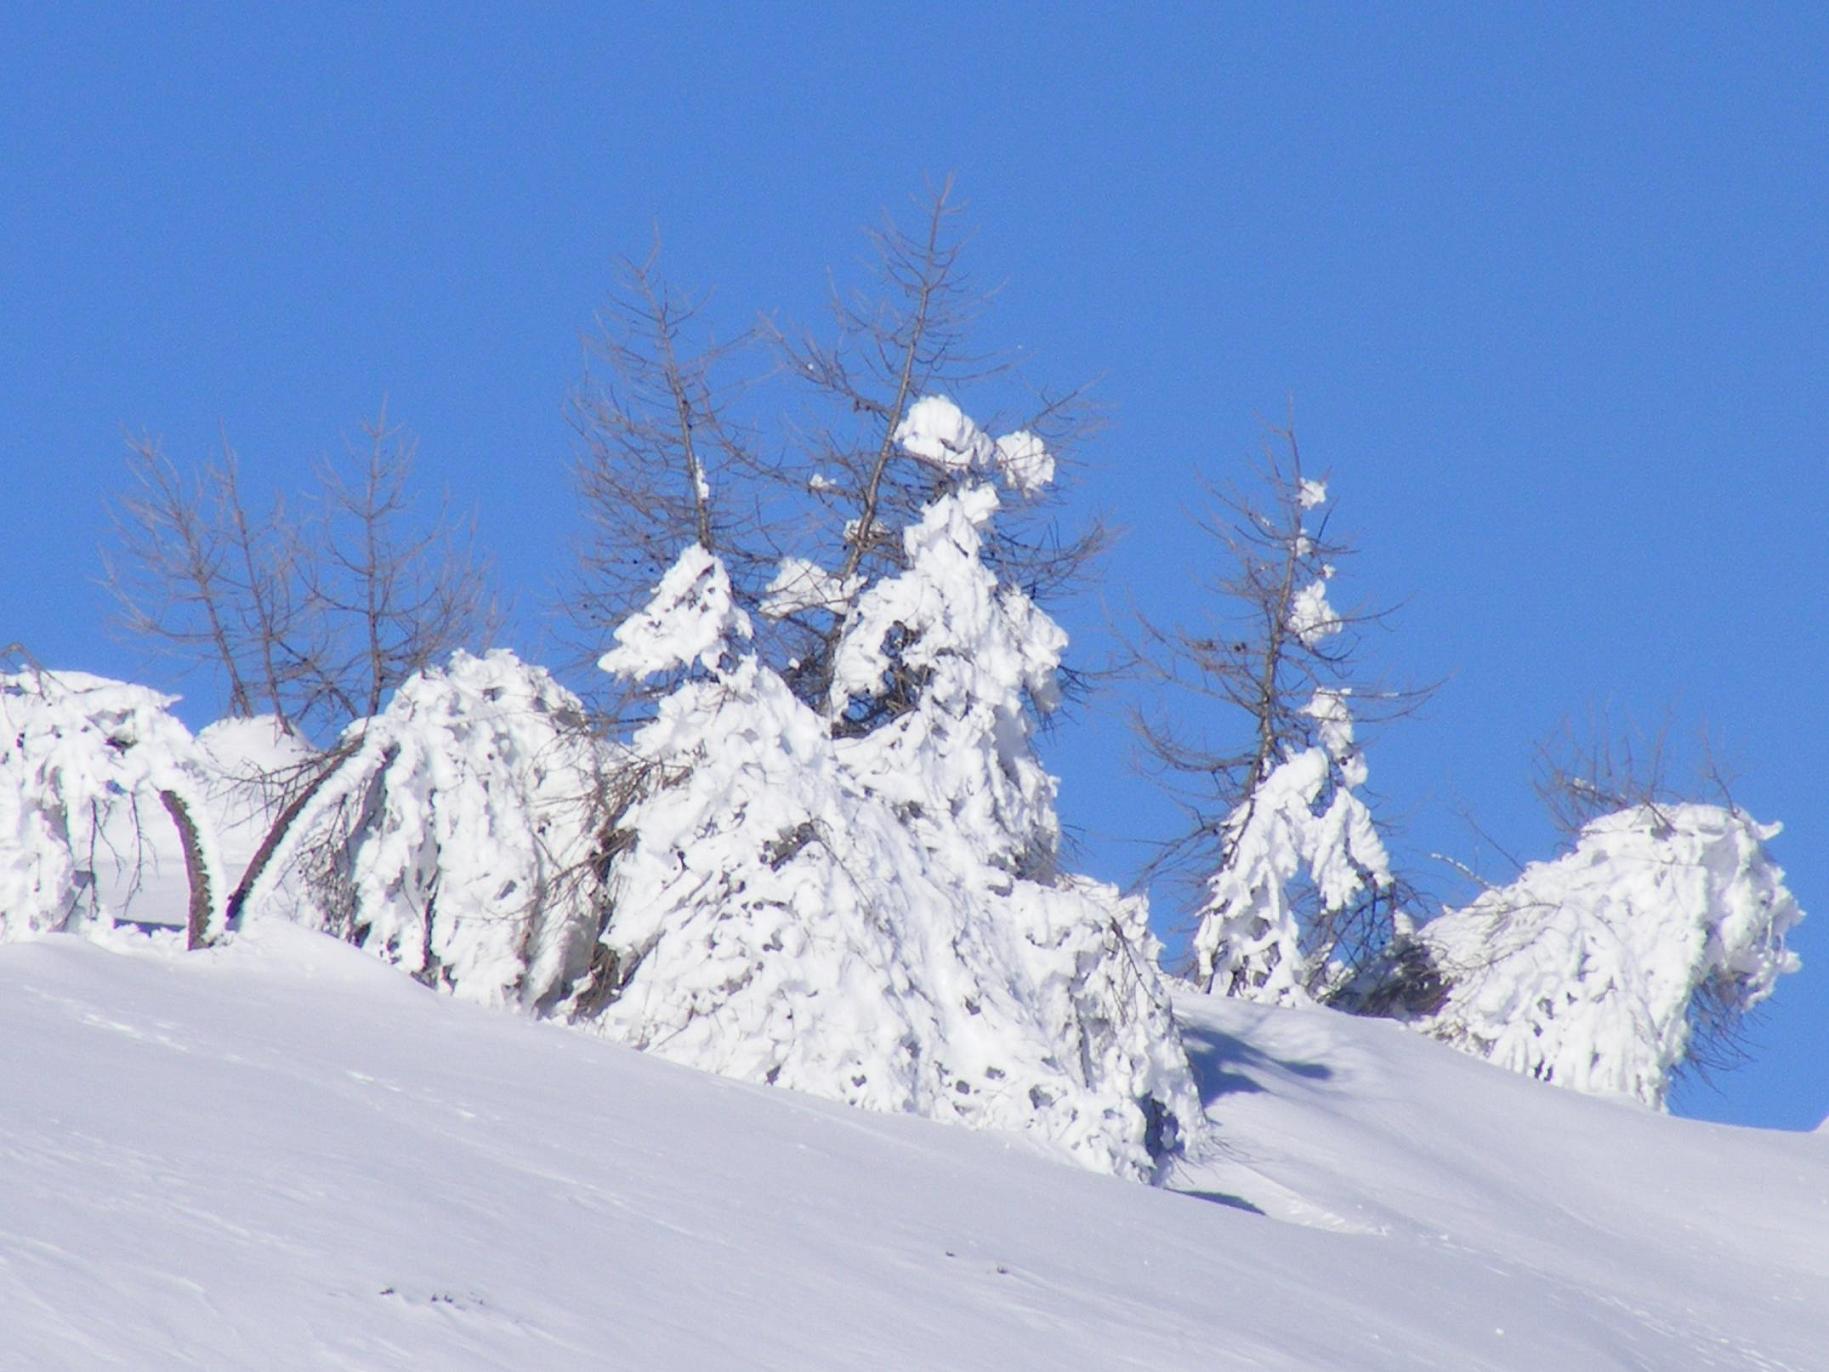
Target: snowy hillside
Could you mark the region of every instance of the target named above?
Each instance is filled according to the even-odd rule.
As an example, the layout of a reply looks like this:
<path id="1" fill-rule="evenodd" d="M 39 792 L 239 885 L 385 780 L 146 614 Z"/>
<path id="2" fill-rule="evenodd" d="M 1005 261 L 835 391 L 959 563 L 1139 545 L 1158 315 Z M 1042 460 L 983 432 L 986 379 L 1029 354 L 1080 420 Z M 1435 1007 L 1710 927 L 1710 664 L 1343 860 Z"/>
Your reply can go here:
<path id="1" fill-rule="evenodd" d="M 347 945 L 269 923 L 220 948 L 182 956 L 121 935 L 114 950 L 61 935 L 0 947 L 0 1159 L 0 1369 L 982 1368 L 1817 1369 L 1829 1344 L 1829 1137 L 1728 1130 L 1551 1089 L 1470 1059 L 1390 1023 L 1192 998 L 1178 1006 L 1224 1155 L 1182 1167 L 1174 1194 L 1064 1166 L 1018 1138 L 877 1114 L 697 1073 L 605 1040 L 435 996 Z"/>

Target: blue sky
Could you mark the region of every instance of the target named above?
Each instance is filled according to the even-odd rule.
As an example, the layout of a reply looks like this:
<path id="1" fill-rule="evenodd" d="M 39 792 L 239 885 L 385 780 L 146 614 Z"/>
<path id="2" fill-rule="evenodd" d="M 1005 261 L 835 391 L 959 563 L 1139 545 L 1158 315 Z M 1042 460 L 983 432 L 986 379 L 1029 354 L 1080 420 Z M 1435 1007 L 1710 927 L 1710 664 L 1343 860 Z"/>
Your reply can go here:
<path id="1" fill-rule="evenodd" d="M 1098 656 L 1108 612 L 1190 618 L 1208 551 L 1187 519 L 1195 470 L 1234 478 L 1291 396 L 1309 463 L 1331 470 L 1338 522 L 1361 545 L 1347 587 L 1403 611 L 1368 647 L 1391 675 L 1446 683 L 1428 710 L 1373 740 L 1373 777 L 1419 875 L 1453 895 L 1444 852 L 1496 875 L 1554 843 L 1528 786 L 1533 744 L 1565 719 L 1600 712 L 1687 740 L 1705 722 L 1736 773 L 1735 799 L 1788 828 L 1773 848 L 1813 919 L 1795 940 L 1807 963 L 1754 1028 L 1750 1066 L 1678 1097 L 1680 1110 L 1743 1122 L 1809 1128 L 1829 1113 L 1829 611 L 1829 404 L 1829 22 L 1805 7 L 1017 6 L 453 7 L 447 8 L 10 7 L 0 25 L 10 73 L 0 95 L 0 640 L 22 639 L 43 661 L 156 679 L 157 670 L 109 635 L 95 576 L 125 430 L 157 432 L 175 455 L 202 455 L 225 427 L 255 480 L 289 490 L 381 400 L 421 436 L 421 477 L 469 508 L 515 602 L 514 642 L 537 657 L 573 530 L 562 403 L 617 256 L 644 252 L 658 223 L 673 278 L 717 290 L 717 311 L 816 323 L 829 269 L 848 273 L 865 254 L 860 229 L 951 170 L 971 208 L 971 270 L 1001 292 L 984 341 L 1024 350 L 1038 379 L 1096 383 L 1112 422 L 1086 450 L 1079 500 L 1129 529 L 1096 595 L 1061 611 L 1085 653 Z M 1049 744 L 1086 866 L 1122 880 L 1175 817 L 1128 767 L 1121 694 L 1095 702 Z"/>

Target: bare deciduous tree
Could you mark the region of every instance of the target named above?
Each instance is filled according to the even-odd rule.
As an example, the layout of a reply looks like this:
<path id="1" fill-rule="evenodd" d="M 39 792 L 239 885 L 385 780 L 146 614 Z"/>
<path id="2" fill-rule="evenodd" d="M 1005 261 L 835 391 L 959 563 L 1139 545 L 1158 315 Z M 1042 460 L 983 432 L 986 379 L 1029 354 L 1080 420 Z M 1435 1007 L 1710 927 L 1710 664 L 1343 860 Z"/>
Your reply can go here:
<path id="1" fill-rule="evenodd" d="M 384 410 L 362 429 L 366 442 L 339 463 L 321 463 L 308 515 L 294 518 L 280 499 L 257 515 L 243 493 L 240 458 L 225 440 L 219 457 L 186 476 L 149 437 L 129 442 L 128 464 L 134 487 L 115 506 L 117 548 L 106 560 L 106 583 L 117 599 L 126 631 L 222 682 L 230 716 L 271 713 L 290 731 L 339 727 L 378 711 L 387 692 L 411 674 L 494 629 L 484 569 L 472 552 L 467 532 L 445 512 L 420 523 L 408 491 L 415 444 L 388 422 Z"/>
<path id="2" fill-rule="evenodd" d="M 221 680 L 230 717 L 271 714 L 288 733 L 341 732 L 346 724 L 377 715 L 389 693 L 410 676 L 494 630 L 485 569 L 472 552 L 469 533 L 443 510 L 429 520 L 418 519 L 409 490 L 415 443 L 387 419 L 385 405 L 340 462 L 322 462 L 303 517 L 294 517 L 280 499 L 257 515 L 244 495 L 239 458 L 225 438 L 220 456 L 186 476 L 151 438 L 130 441 L 128 462 L 134 488 L 115 505 L 117 547 L 106 561 L 106 583 L 117 599 L 124 628 L 185 664 Z M 231 926 L 304 807 L 352 754 L 347 739 L 272 778 L 274 809 L 267 834 L 224 905 Z M 200 941 L 197 837 L 187 815 L 166 801 L 193 872 L 192 942 Z"/>
<path id="3" fill-rule="evenodd" d="M 302 649 L 293 531 L 277 500 L 264 517 L 251 515 L 241 493 L 238 455 L 224 438 L 220 457 L 186 477 L 151 437 L 130 439 L 127 462 L 133 488 L 114 504 L 117 550 L 104 558 L 106 583 L 117 599 L 124 629 L 192 667 L 220 672 L 231 716 L 246 717 L 265 710 L 292 724 L 290 707 Z"/>
<path id="4" fill-rule="evenodd" d="M 723 343 L 708 335 L 703 298 L 677 292 L 659 276 L 657 247 L 645 260 L 620 263 L 620 280 L 587 347 L 601 371 L 589 371 L 572 393 L 569 413 L 581 445 L 572 473 L 590 530 L 579 552 L 580 575 L 566 606 L 568 616 L 601 652 L 602 639 L 641 604 L 684 546 L 695 542 L 724 560 L 740 600 L 753 610 L 758 577 L 771 557 L 757 543 L 753 460 L 747 436 L 731 417 L 732 402 L 744 385 L 733 373 L 744 356 L 753 356 L 754 334 L 746 331 Z"/>
<path id="5" fill-rule="evenodd" d="M 1615 729 L 1605 714 L 1591 715 L 1582 726 L 1567 719 L 1535 748 L 1532 785 L 1559 832 L 1571 841 L 1588 822 L 1603 815 L 1643 806 L 1655 817 L 1661 808 L 1681 799 L 1670 783 L 1669 730 L 1667 724 L 1648 735 L 1629 728 Z M 1727 788 L 1710 762 L 1709 770 L 1724 796 Z"/>
<path id="6" fill-rule="evenodd" d="M 319 468 L 319 501 L 311 556 L 298 559 L 307 617 L 316 623 L 318 651 L 303 664 L 309 709 L 349 719 L 375 715 L 393 687 L 465 644 L 489 637 L 497 626 L 485 565 L 475 556 L 472 532 L 442 508 L 436 518 L 416 528 L 408 485 L 418 447 L 415 439 L 387 420 L 385 408 L 362 428 L 365 443 L 350 450 L 352 473 L 327 460 Z"/>

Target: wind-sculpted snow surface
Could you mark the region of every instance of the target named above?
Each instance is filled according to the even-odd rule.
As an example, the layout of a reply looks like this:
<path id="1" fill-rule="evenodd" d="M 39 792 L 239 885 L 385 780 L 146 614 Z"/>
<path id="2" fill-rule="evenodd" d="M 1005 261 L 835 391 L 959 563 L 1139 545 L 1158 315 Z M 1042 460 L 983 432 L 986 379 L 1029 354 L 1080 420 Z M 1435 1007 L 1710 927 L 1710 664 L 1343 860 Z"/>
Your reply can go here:
<path id="1" fill-rule="evenodd" d="M 1512 1070 L 1586 1092 L 1622 1094 L 1661 1109 L 1674 1073 L 1691 1054 L 1697 1014 L 1734 1016 L 1758 1005 L 1799 961 L 1784 939 L 1803 914 L 1763 847 L 1780 829 L 1715 805 L 1640 806 L 1590 822 L 1571 852 L 1555 861 L 1531 864 L 1514 883 L 1488 891 L 1464 910 L 1443 915 L 1408 934 L 1396 957 L 1432 977 L 1440 1005 L 1413 1012 L 1415 1025 L 1433 1036 Z"/>
<path id="2" fill-rule="evenodd" d="M 31 671 L 0 676 L 0 939 L 111 922 L 127 914 L 135 893 L 154 872 L 155 856 L 184 874 L 182 847 L 172 831 L 171 804 L 180 805 L 195 833 L 193 855 L 201 864 L 208 908 L 201 934 L 214 934 L 225 893 L 205 801 L 207 770 L 193 738 L 168 709 L 174 699 L 146 688 L 76 672 Z"/>
<path id="3" fill-rule="evenodd" d="M 937 653 L 937 623 L 985 625 L 1006 615 L 977 562 L 968 508 L 946 500 L 910 539 L 949 549 L 953 577 L 917 556 L 906 586 L 866 593 L 857 622 L 879 633 L 886 603 L 906 608 L 896 621 L 911 638 L 903 664 L 932 674 L 932 690 L 906 719 L 922 718 L 875 753 L 872 739 L 835 742 L 831 725 L 737 643 L 695 658 L 725 664 L 681 683 L 633 742 L 651 783 L 620 823 L 631 845 L 614 860 L 606 942 L 619 984 L 591 989 L 596 1022 L 606 1034 L 673 1059 L 737 1078 L 786 1086 L 860 1106 L 1031 1133 L 1092 1168 L 1147 1178 L 1198 1118 L 1198 1103 L 1158 977 L 1142 906 L 1092 881 L 1013 876 L 1020 854 L 1053 850 L 1052 784 L 1027 755 L 1016 700 L 969 707 L 953 672 L 1051 673 L 1059 631 L 1049 626 L 1048 649 L 990 640 L 978 665 Z M 865 690 L 883 660 L 846 648 L 844 681 Z M 658 672 L 679 664 L 666 654 L 643 664 Z M 901 767 L 905 785 L 886 786 L 887 767 Z M 728 583 L 714 575 L 700 582 L 713 595 Z M 699 621 L 723 617 L 716 607 L 693 611 Z M 938 739 L 956 729 L 957 750 Z"/>
<path id="4" fill-rule="evenodd" d="M 404 683 L 381 715 L 353 726 L 343 742 L 349 753 L 300 816 L 287 842 L 286 878 L 272 886 L 252 912 L 302 901 L 306 918 L 465 1000 L 538 1009 L 564 995 L 588 958 L 597 929 L 596 888 L 590 868 L 602 757 L 585 729 L 582 706 L 544 671 L 498 650 L 480 658 L 459 652 L 445 669 L 421 672 Z"/>

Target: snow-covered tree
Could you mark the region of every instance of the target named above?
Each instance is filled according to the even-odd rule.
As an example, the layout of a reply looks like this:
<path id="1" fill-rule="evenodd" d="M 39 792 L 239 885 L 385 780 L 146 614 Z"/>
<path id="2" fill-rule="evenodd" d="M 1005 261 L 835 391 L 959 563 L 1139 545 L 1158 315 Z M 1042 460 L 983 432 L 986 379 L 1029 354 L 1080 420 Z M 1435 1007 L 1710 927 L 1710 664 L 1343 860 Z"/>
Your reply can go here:
<path id="1" fill-rule="evenodd" d="M 0 676 L 0 939 L 107 924 L 126 913 L 133 895 L 160 862 L 171 862 L 184 876 L 187 940 L 193 948 L 215 937 L 221 929 L 226 891 L 206 798 L 207 769 L 192 737 L 168 709 L 175 699 L 139 686 L 80 673 L 30 670 Z"/>
<path id="2" fill-rule="evenodd" d="M 585 970 L 598 928 L 594 859 L 603 772 L 600 747 L 584 728 L 582 705 L 544 672 L 499 649 L 479 658 L 459 651 L 446 666 L 423 671 L 404 682 L 381 715 L 353 724 L 318 786 L 287 825 L 284 841 L 267 866 L 244 885 L 244 916 L 288 908 L 463 999 L 540 1010 L 562 998 Z"/>
<path id="3" fill-rule="evenodd" d="M 613 860 L 602 976 L 580 992 L 576 1009 L 610 1035 L 688 1064 L 863 1105 L 1039 1134 L 1097 1169 L 1148 1177 L 1200 1115 L 1163 991 L 1142 905 L 1094 882 L 1054 875 L 1053 785 L 1028 753 L 1024 693 L 1047 696 L 1061 633 L 1019 595 L 1001 591 L 978 559 L 979 527 L 997 506 L 993 492 L 976 486 L 942 497 L 906 535 L 909 569 L 862 596 L 837 658 L 844 666 L 829 712 L 903 674 L 907 709 L 870 732 L 838 730 L 759 660 L 721 564 L 701 547 L 688 548 L 602 664 L 614 673 L 687 674 L 632 743 L 649 785 L 620 821 L 628 842 Z"/>
<path id="4" fill-rule="evenodd" d="M 1361 981 L 1366 1008 L 1403 1017 L 1428 1034 L 1507 1068 L 1577 1090 L 1629 1096 L 1661 1109 L 1675 1073 L 1693 1058 L 1699 1037 L 1717 1033 L 1772 994 L 1779 977 L 1800 965 L 1785 938 L 1803 915 L 1765 846 L 1780 830 L 1724 806 L 1691 804 L 1641 805 L 1587 822 L 1567 855 L 1529 866 L 1511 884 L 1487 890 L 1468 907 L 1401 931 L 1383 965 Z"/>
<path id="5" fill-rule="evenodd" d="M 848 619 L 836 655 L 827 711 L 841 718 L 857 703 L 894 693 L 901 711 L 867 732 L 847 739 L 846 763 L 877 795 L 903 813 L 937 844 L 957 840 L 967 844 L 972 861 L 1016 875 L 1052 876 L 1059 834 L 1054 808 L 1056 785 L 1035 756 L 1031 744 L 1032 712 L 1051 710 L 1060 700 L 1056 678 L 1066 634 L 1017 587 L 1002 587 L 981 559 L 984 532 L 1000 505 L 990 485 L 971 484 L 932 503 L 918 523 L 903 532 L 907 570 L 879 582 L 861 597 Z"/>
<path id="6" fill-rule="evenodd" d="M 1221 865 L 1207 878 L 1207 899 L 1199 911 L 1194 943 L 1197 983 L 1214 992 L 1272 1003 L 1298 1003 L 1342 974 L 1325 964 L 1334 947 L 1304 924 L 1304 901 L 1322 922 L 1391 887 L 1390 863 L 1367 806 L 1353 788 L 1365 779 L 1365 762 L 1352 748 L 1352 727 L 1344 692 L 1318 690 L 1309 710 L 1322 722 L 1322 742 L 1287 756 L 1265 775 L 1225 820 Z"/>
<path id="7" fill-rule="evenodd" d="M 1096 523 L 1077 534 L 1063 531 L 1055 474 L 1063 444 L 1086 426 L 1078 395 L 1037 393 L 1009 361 L 975 349 L 969 337 L 987 302 L 961 270 L 960 208 L 949 181 L 926 196 L 907 226 L 890 220 L 870 236 L 876 262 L 863 281 L 833 291 L 831 330 L 715 330 L 708 297 L 672 290 L 659 275 L 656 256 L 627 265 L 591 346 L 594 371 L 577 386 L 571 409 L 581 446 L 574 474 L 590 528 L 565 611 L 595 641 L 640 606 L 681 546 L 697 542 L 724 564 L 736 604 L 751 616 L 755 652 L 817 710 L 827 696 L 837 646 L 856 598 L 904 566 L 902 533 L 936 496 L 936 477 L 991 442 L 943 396 L 968 386 L 1021 416 L 1001 456 L 1023 496 L 987 534 L 987 562 L 1039 600 L 1079 578 L 1106 541 Z M 875 720 L 901 708 L 891 692 L 856 701 Z M 637 694 L 648 699 L 673 683 L 658 677 Z M 770 347 L 774 360 L 751 358 L 752 342 Z M 945 408 L 955 427 L 933 420 Z"/>
<path id="8" fill-rule="evenodd" d="M 1328 535 L 1328 487 L 1304 473 L 1294 435 L 1286 431 L 1266 456 L 1267 502 L 1227 497 L 1226 518 L 1207 527 L 1231 560 L 1230 574 L 1210 584 L 1213 624 L 1199 632 L 1162 630 L 1146 623 L 1144 656 L 1171 684 L 1216 702 L 1241 725 L 1237 744 L 1210 744 L 1204 726 L 1183 727 L 1190 710 L 1138 721 L 1146 752 L 1163 773 L 1180 778 L 1190 826 L 1163 851 L 1156 870 L 1173 869 L 1196 877 L 1194 980 L 1206 990 L 1278 1003 L 1324 995 L 1385 944 L 1395 884 L 1386 851 L 1363 794 L 1368 769 L 1355 737 L 1355 712 L 1369 705 L 1380 718 L 1415 702 L 1415 693 L 1355 691 L 1354 629 L 1369 617 L 1336 609 L 1331 597 L 1339 562 L 1351 551 Z"/>

